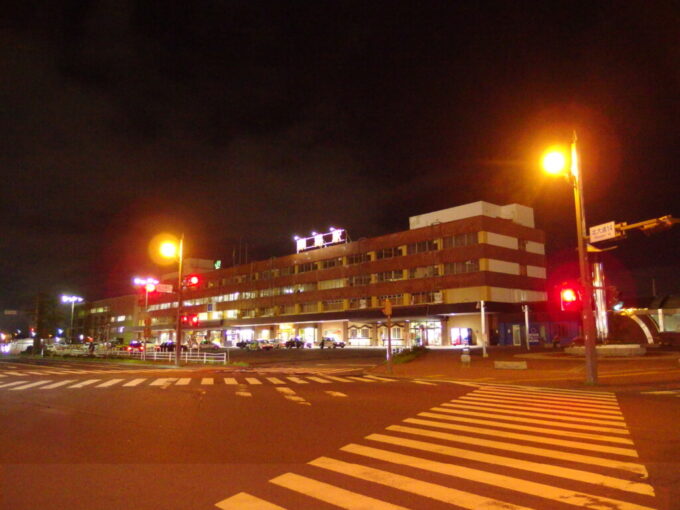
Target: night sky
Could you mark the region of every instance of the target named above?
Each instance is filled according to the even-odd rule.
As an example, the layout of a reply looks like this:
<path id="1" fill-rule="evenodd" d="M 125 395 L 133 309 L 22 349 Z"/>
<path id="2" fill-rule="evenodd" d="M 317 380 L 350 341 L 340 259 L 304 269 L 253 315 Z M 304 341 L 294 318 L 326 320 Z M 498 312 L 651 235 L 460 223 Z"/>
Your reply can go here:
<path id="1" fill-rule="evenodd" d="M 82 1 L 42 2 L 26 0 L 4 8 L 0 49 L 0 222 L 0 310 L 29 308 L 37 292 L 72 292 L 93 299 L 130 293 L 131 276 L 162 273 L 147 256 L 148 240 L 161 231 L 187 233 L 187 256 L 221 259 L 229 266 L 235 246 L 248 244 L 250 260 L 294 253 L 293 235 L 345 226 L 353 240 L 407 229 L 409 216 L 480 200 L 501 204 L 518 202 L 534 208 L 538 227 L 546 231 L 551 275 L 576 274 L 574 204 L 568 183 L 542 175 L 538 160 L 545 146 L 569 140 L 575 128 L 581 141 L 588 226 L 613 220 L 631 223 L 668 214 L 680 217 L 678 165 L 679 16 L 677 3 L 646 1 L 501 2 L 161 1 Z M 636 232 L 609 254 L 606 262 L 627 292 L 650 295 L 653 277 L 659 292 L 679 292 L 680 225 L 650 238 Z"/>

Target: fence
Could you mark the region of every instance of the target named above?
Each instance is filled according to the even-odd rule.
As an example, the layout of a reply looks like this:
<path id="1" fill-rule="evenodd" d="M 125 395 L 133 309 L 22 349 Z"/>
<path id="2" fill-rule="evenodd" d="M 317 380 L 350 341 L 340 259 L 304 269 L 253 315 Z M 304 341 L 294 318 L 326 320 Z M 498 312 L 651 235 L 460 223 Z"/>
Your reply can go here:
<path id="1" fill-rule="evenodd" d="M 93 356 L 99 358 L 120 358 L 135 359 L 151 361 L 163 361 L 174 364 L 177 354 L 173 351 L 131 351 L 115 349 L 107 349 L 99 348 L 92 352 L 85 345 L 79 344 L 77 345 L 63 345 L 53 347 L 52 352 L 56 355 L 63 355 L 79 357 L 82 356 Z M 203 352 L 196 350 L 190 350 L 181 352 L 180 361 L 187 363 L 202 363 L 206 364 L 213 363 L 227 364 L 229 360 L 228 352 L 215 353 Z"/>

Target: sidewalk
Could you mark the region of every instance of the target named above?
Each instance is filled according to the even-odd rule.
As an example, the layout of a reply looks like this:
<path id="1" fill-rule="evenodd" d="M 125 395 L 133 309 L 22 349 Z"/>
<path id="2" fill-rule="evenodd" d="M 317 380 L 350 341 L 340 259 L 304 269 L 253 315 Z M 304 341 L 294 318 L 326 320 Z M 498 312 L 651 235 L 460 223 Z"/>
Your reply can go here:
<path id="1" fill-rule="evenodd" d="M 481 350 L 472 350 L 469 366 L 461 362 L 462 350 L 432 350 L 411 362 L 393 365 L 392 376 L 400 378 L 415 378 L 467 382 L 554 386 L 587 389 L 599 388 L 609 391 L 633 391 L 652 388 L 680 388 L 680 351 L 648 351 L 646 356 L 626 358 L 598 358 L 598 383 L 596 387 L 585 385 L 585 359 L 539 347 L 527 352 L 524 347 L 489 347 L 487 358 L 483 358 Z M 493 366 L 496 361 L 526 362 L 527 369 L 504 369 Z M 385 363 L 370 370 L 375 375 L 389 375 Z"/>

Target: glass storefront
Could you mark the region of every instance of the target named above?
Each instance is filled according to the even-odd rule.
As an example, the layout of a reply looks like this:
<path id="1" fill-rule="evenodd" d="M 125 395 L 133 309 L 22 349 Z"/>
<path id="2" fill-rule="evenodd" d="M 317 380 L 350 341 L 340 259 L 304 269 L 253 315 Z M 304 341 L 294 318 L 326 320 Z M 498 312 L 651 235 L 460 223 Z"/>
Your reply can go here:
<path id="1" fill-rule="evenodd" d="M 410 334 L 413 345 L 436 346 L 442 346 L 442 340 L 441 321 L 414 321 L 410 323 Z"/>

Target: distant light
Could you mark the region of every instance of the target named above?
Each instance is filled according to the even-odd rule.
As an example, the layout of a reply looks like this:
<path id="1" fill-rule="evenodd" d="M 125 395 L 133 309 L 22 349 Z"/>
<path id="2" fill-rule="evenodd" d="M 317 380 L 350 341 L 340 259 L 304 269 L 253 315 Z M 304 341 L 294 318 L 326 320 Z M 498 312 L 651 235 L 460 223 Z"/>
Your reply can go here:
<path id="1" fill-rule="evenodd" d="M 154 292 L 156 289 L 156 285 L 152 283 L 147 283 L 145 287 L 145 289 L 147 293 Z"/>
<path id="2" fill-rule="evenodd" d="M 79 339 L 82 340 L 84 339 L 84 335 L 82 333 L 80 336 L 79 334 Z"/>
<path id="3" fill-rule="evenodd" d="M 301 238 L 297 235 L 296 235 L 292 238 L 296 241 L 297 241 Z"/>
<path id="4" fill-rule="evenodd" d="M 551 147 L 543 154 L 542 163 L 543 169 L 548 173 L 552 175 L 559 175 L 564 173 L 567 165 L 567 158 L 565 152 L 559 147 Z"/>
<path id="5" fill-rule="evenodd" d="M 76 296 L 62 295 L 61 298 L 62 303 L 79 303 L 83 301 L 83 297 Z"/>
<path id="6" fill-rule="evenodd" d="M 312 236 L 316 236 L 317 234 L 314 230 L 311 234 Z"/>
<path id="7" fill-rule="evenodd" d="M 58 328 L 57 331 L 58 334 L 63 334 L 64 330 L 60 328 Z"/>
<path id="8" fill-rule="evenodd" d="M 160 282 L 154 278 L 150 277 L 144 278 L 135 277 L 133 280 L 133 285 L 145 286 L 150 284 L 155 285 L 156 285 Z"/>
<path id="9" fill-rule="evenodd" d="M 621 311 L 623 308 L 623 302 L 618 302 L 613 306 L 613 310 L 617 311 Z"/>
<path id="10" fill-rule="evenodd" d="M 178 251 L 178 247 L 175 243 L 168 241 L 161 243 L 160 248 L 159 248 L 161 256 L 168 258 L 173 258 L 177 257 Z"/>
<path id="11" fill-rule="evenodd" d="M 332 232 L 336 229 L 335 228 L 331 226 L 330 228 L 330 232 Z"/>

